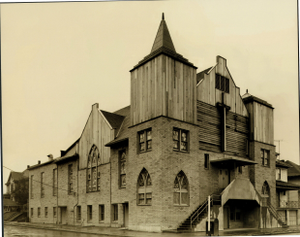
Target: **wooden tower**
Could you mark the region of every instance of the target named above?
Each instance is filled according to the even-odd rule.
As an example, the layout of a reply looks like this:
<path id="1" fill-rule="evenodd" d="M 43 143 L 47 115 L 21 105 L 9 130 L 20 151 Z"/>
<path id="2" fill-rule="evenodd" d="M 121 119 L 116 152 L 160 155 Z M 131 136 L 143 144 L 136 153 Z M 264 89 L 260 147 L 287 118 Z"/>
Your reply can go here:
<path id="1" fill-rule="evenodd" d="M 151 52 L 131 70 L 131 125 L 135 125 L 140 123 L 160 116 L 164 116 L 176 119 L 195 124 L 196 120 L 196 67 L 181 55 L 177 53 L 174 46 L 165 20 L 163 15 Z"/>

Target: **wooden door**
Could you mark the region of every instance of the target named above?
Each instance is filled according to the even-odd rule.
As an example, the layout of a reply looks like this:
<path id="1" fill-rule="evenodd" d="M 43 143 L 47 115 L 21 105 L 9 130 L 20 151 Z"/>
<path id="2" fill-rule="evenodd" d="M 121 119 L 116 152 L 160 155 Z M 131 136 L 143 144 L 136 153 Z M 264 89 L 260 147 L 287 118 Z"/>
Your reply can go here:
<path id="1" fill-rule="evenodd" d="M 229 227 L 229 208 L 225 206 L 224 205 L 223 210 L 224 225 L 224 229 L 228 229 Z"/>
<path id="2" fill-rule="evenodd" d="M 123 206 L 124 221 L 124 227 L 128 227 L 128 203 L 124 203 Z"/>
<path id="3" fill-rule="evenodd" d="M 229 173 L 228 169 L 220 169 L 219 172 L 219 188 L 222 189 L 226 188 L 228 186 L 229 182 Z"/>

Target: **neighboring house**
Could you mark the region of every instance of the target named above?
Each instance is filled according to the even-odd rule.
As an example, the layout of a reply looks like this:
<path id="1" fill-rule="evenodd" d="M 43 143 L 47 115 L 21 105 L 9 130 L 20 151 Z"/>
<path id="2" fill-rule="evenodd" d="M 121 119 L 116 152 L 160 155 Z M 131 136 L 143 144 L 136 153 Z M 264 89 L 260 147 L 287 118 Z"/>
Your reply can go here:
<path id="1" fill-rule="evenodd" d="M 288 175 L 290 169 L 294 167 L 290 165 L 290 161 L 276 160 L 276 187 L 277 205 L 277 209 L 280 216 L 286 221 L 287 225 L 298 225 L 298 221 L 300 217 L 299 207 L 299 200 L 298 193 L 300 189 L 300 183 L 293 183 Z"/>
<path id="2" fill-rule="evenodd" d="M 6 212 L 15 212 L 20 210 L 21 209 L 20 205 L 17 204 L 17 203 L 10 199 L 5 199 L 7 198 L 3 199 L 3 211 Z"/>
<path id="3" fill-rule="evenodd" d="M 281 219 L 276 210 L 276 159 L 274 141 L 273 109 L 272 105 L 248 93 L 241 97 L 240 92 L 229 71 L 226 59 L 218 55 L 216 65 L 198 73 L 195 66 L 175 50 L 166 22 L 163 17 L 159 27 L 151 52 L 131 70 L 131 105 L 112 113 L 100 110 L 98 103 L 94 104 L 80 138 L 65 151 L 61 151 L 61 156 L 29 167 L 29 215 L 31 222 L 44 223 L 54 223 L 90 226 L 127 227 L 134 230 L 150 231 L 179 230 L 205 230 L 208 204 L 212 207 L 210 215 L 212 220 L 219 219 L 219 229 L 252 228 L 265 228 L 285 225 L 285 220 Z"/>
<path id="4" fill-rule="evenodd" d="M 17 186 L 17 182 L 15 181 L 18 181 L 24 178 L 28 178 L 28 170 L 24 170 L 26 171 L 20 172 L 11 171 L 9 177 L 8 176 L 8 181 L 5 183 L 6 187 L 6 194 L 3 194 L 4 199 L 10 198 L 12 201 L 15 201 L 15 196 L 14 198 L 13 192 L 18 188 Z"/>

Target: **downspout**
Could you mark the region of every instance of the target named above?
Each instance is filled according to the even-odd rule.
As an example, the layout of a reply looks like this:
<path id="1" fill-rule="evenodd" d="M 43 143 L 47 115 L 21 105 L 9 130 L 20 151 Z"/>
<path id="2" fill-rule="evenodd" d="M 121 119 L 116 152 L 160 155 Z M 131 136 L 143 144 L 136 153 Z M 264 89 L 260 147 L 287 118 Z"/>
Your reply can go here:
<path id="1" fill-rule="evenodd" d="M 76 223 L 76 217 L 75 208 L 78 204 L 78 194 L 79 190 L 78 179 L 79 174 L 78 173 L 79 167 L 79 163 L 77 160 L 77 188 L 76 192 L 77 190 L 76 195 L 76 199 L 77 199 L 76 203 L 73 208 L 74 219 L 73 220 L 75 226 Z"/>
<path id="2" fill-rule="evenodd" d="M 111 179 L 111 155 L 110 157 L 110 206 L 109 210 L 110 208 L 110 213 L 112 213 L 111 207 L 112 203 L 111 205 L 112 199 L 111 182 L 112 182 Z M 111 217 L 112 219 L 112 214 L 110 214 L 110 228 L 112 224 L 112 220 Z M 111 153 L 111 148 L 110 151 Z"/>
<path id="3" fill-rule="evenodd" d="M 57 199 L 56 197 L 57 201 L 56 214 L 56 224 L 58 224 L 58 194 L 59 196 L 58 191 L 58 164 L 56 163 L 57 177 L 56 184 L 57 186 L 56 187 L 56 191 Z"/>

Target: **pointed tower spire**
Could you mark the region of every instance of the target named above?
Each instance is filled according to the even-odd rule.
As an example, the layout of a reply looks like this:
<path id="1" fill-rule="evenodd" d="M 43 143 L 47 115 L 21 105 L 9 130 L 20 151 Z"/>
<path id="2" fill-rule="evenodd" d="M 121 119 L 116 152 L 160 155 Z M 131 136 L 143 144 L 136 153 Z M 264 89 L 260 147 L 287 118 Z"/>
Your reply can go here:
<path id="1" fill-rule="evenodd" d="M 154 43 L 152 48 L 151 53 L 161 48 L 165 48 L 172 51 L 176 53 L 176 51 L 171 38 L 166 22 L 164 18 L 164 13 L 162 13 L 162 18 Z"/>

